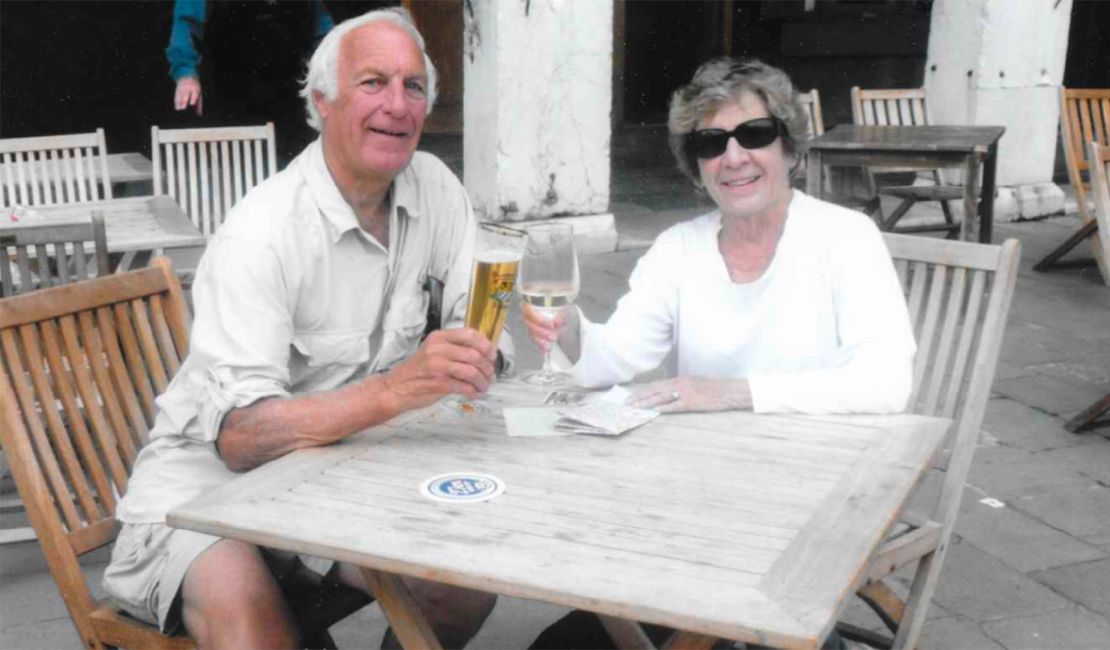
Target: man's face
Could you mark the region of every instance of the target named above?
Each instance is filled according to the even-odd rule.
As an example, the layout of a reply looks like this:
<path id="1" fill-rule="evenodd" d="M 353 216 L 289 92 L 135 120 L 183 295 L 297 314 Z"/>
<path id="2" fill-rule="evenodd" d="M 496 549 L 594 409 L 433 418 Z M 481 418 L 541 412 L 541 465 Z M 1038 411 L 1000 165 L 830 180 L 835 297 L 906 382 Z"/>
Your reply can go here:
<path id="1" fill-rule="evenodd" d="M 387 22 L 375 22 L 356 29 L 344 37 L 339 49 L 337 97 L 330 102 L 318 94 L 314 99 L 323 123 L 323 139 L 331 170 L 340 180 L 355 183 L 392 180 L 408 163 L 417 145 L 425 119 L 427 100 L 425 92 L 426 74 L 421 51 L 408 33 L 398 26 Z"/>

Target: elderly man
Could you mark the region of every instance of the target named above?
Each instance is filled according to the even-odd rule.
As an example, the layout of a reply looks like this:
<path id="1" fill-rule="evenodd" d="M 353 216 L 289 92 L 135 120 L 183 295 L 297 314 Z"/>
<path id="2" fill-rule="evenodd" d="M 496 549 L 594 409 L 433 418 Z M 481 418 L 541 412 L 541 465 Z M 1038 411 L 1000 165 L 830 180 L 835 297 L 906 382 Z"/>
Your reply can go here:
<path id="1" fill-rule="evenodd" d="M 424 41 L 403 10 L 378 10 L 340 24 L 323 40 L 311 60 L 303 94 L 312 123 L 322 134 L 283 171 L 256 188 L 236 206 L 202 258 L 193 290 L 195 317 L 189 356 L 158 404 L 160 411 L 116 515 L 124 524 L 104 577 L 105 588 L 127 611 L 172 633 L 182 626 L 203 647 L 288 647 L 297 644 L 298 631 L 271 570 L 282 554 L 245 543 L 166 527 L 164 514 L 171 508 L 293 450 L 327 444 L 451 393 L 475 397 L 493 382 L 500 353 L 476 331 L 459 327 L 435 331 L 422 342 L 428 296 L 421 290 L 430 277 L 444 282 L 443 314 L 449 325 L 462 321 L 475 235 L 473 214 L 461 184 L 437 158 L 414 150 L 434 100 L 435 70 L 424 52 Z M 411 580 L 409 585 L 446 646 L 462 646 L 493 607 L 493 596 Z M 339 580 L 366 589 L 355 567 L 338 566 Z"/>

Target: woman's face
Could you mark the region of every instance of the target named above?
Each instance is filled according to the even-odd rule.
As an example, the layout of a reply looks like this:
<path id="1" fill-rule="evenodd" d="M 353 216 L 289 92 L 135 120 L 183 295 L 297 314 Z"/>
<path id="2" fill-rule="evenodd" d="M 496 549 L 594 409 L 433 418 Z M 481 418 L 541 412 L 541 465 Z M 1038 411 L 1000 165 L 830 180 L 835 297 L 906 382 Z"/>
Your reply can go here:
<path id="1" fill-rule="evenodd" d="M 743 219 L 763 216 L 778 208 L 785 209 L 789 202 L 790 190 L 787 166 L 781 136 L 766 147 L 749 150 L 742 147 L 734 138 L 730 138 L 724 153 L 714 158 L 697 160 L 702 182 L 724 217 Z M 738 101 L 724 104 L 711 116 L 700 121 L 696 129 L 719 129 L 730 131 L 746 121 L 771 116 L 761 98 L 753 92 L 743 90 Z"/>

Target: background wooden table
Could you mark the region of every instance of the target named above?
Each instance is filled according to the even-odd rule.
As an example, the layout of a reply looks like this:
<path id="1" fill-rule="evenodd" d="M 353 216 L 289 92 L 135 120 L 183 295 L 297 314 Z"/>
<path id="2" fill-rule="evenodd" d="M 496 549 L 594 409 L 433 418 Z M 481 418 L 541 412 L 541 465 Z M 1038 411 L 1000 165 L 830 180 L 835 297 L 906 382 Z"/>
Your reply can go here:
<path id="1" fill-rule="evenodd" d="M 928 169 L 951 166 L 963 167 L 964 173 L 964 217 L 961 230 L 961 239 L 991 243 L 998 141 L 1006 130 L 1000 126 L 869 126 L 844 124 L 837 126 L 812 140 L 808 147 L 807 180 L 806 194 L 817 197 L 823 196 L 823 166 L 893 167 Z M 979 192 L 979 167 L 983 169 L 982 188 Z M 979 224 L 970 216 L 975 214 L 979 216 Z"/>
<path id="2" fill-rule="evenodd" d="M 171 511 L 168 524 L 353 563 L 374 569 L 586 609 L 621 618 L 657 623 L 713 636 L 783 646 L 817 648 L 827 634 L 867 560 L 897 516 L 942 439 L 949 421 L 908 415 L 871 419 L 869 423 L 737 413 L 666 415 L 619 438 L 575 437 L 533 438 L 508 437 L 497 411 L 464 415 L 439 405 L 329 447 L 297 452 L 248 473 L 218 491 Z M 489 473 L 505 481 L 505 493 L 489 502 L 457 505 L 431 501 L 418 493 L 423 480 L 455 470 Z M 538 403 L 536 390 L 498 383 L 494 399 Z"/>
<path id="3" fill-rule="evenodd" d="M 132 252 L 135 261 L 124 263 L 124 268 L 145 265 L 147 259 L 155 250 L 179 247 L 204 246 L 207 240 L 172 198 L 165 196 L 146 196 L 115 199 L 94 202 L 48 206 L 33 206 L 33 210 L 44 215 L 52 222 L 63 223 L 67 220 L 87 220 L 91 212 L 98 211 L 104 215 L 108 251 L 115 257 Z M 31 225 L 37 222 L 26 222 Z"/>

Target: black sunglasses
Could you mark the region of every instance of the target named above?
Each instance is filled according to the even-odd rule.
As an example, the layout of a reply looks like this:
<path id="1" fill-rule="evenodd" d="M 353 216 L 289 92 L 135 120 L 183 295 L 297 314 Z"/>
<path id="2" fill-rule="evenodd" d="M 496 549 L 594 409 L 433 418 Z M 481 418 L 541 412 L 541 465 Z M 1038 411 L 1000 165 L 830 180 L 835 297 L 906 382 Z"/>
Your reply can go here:
<path id="1" fill-rule="evenodd" d="M 685 145 L 687 154 L 700 159 L 716 158 L 725 152 L 730 138 L 735 138 L 743 148 L 750 150 L 763 148 L 771 144 L 786 131 L 784 123 L 775 116 L 750 120 L 739 125 L 731 131 L 719 129 L 705 129 L 693 131 L 685 135 Z"/>

